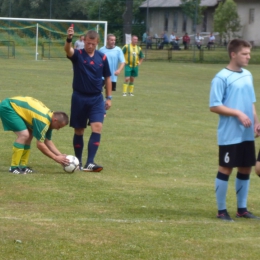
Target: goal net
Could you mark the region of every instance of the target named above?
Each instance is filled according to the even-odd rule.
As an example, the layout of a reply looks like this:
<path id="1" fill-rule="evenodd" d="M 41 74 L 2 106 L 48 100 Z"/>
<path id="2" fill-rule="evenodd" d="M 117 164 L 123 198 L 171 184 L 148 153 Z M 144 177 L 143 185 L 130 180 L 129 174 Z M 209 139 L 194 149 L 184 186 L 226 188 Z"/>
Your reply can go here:
<path id="1" fill-rule="evenodd" d="M 0 32 L 1 36 L 0 45 L 0 57 L 11 58 L 11 57 L 20 58 L 31 58 L 37 60 L 45 59 L 62 58 L 66 57 L 63 47 L 66 39 L 68 27 L 73 23 L 75 32 L 72 44 L 78 39 L 80 35 L 84 34 L 89 30 L 94 30 L 98 32 L 100 37 L 99 48 L 106 44 L 107 30 L 107 21 L 95 21 L 73 20 L 38 19 L 14 18 L 10 18 L 0 17 Z"/>

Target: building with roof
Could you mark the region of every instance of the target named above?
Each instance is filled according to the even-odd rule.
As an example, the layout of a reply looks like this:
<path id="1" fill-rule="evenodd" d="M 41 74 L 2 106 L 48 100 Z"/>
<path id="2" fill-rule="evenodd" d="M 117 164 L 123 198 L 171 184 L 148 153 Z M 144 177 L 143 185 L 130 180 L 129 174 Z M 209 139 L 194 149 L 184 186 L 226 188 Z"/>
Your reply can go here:
<path id="1" fill-rule="evenodd" d="M 165 30 L 169 36 L 174 31 L 176 36 L 181 37 L 186 32 L 193 36 L 196 32 L 200 32 L 205 35 L 209 35 L 210 32 L 214 31 L 213 20 L 214 12 L 218 5 L 222 0 L 201 0 L 200 6 L 206 7 L 203 16 L 202 22 L 196 25 L 189 17 L 182 13 L 180 6 L 182 2 L 179 0 L 147 0 L 142 3 L 140 7 L 146 15 L 146 19 L 150 35 L 156 35 L 160 36 Z M 233 0 L 236 4 L 242 27 L 241 31 L 238 33 L 239 37 L 254 43 L 254 45 L 260 46 L 260 35 L 257 30 L 260 26 L 260 0 Z M 217 32 L 215 32 L 216 36 Z"/>

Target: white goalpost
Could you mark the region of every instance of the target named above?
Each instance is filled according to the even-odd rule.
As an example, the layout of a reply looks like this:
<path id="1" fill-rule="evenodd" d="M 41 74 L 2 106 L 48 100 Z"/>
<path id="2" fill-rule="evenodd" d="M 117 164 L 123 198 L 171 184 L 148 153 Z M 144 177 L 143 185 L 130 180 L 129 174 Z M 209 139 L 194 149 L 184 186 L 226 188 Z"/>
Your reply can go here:
<path id="1" fill-rule="evenodd" d="M 65 42 L 66 32 L 70 24 L 74 24 L 75 36 L 78 36 L 82 34 L 91 29 L 97 31 L 101 37 L 101 44 L 106 45 L 107 31 L 107 21 L 98 21 L 76 20 L 43 19 L 25 18 L 16 18 L 0 17 L 0 32 L 2 37 L 2 42 L 14 42 L 15 45 L 30 45 L 35 44 L 35 54 L 34 54 L 36 62 L 39 58 L 39 44 L 41 41 L 42 51 L 42 57 L 44 57 L 44 44 L 49 46 L 48 54 L 50 59 L 50 46 L 58 43 Z"/>

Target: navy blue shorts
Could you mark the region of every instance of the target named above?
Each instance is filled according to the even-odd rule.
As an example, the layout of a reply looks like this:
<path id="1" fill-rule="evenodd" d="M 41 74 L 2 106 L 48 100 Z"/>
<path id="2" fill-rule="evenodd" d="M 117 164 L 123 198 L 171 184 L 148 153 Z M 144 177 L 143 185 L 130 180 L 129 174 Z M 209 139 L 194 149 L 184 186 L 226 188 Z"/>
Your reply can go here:
<path id="1" fill-rule="evenodd" d="M 88 96 L 81 94 L 77 92 L 73 92 L 71 100 L 71 107 L 70 126 L 74 128 L 86 128 L 89 119 L 89 123 L 99 122 L 103 123 L 104 119 L 104 102 L 102 93 L 101 93 L 97 95 Z"/>

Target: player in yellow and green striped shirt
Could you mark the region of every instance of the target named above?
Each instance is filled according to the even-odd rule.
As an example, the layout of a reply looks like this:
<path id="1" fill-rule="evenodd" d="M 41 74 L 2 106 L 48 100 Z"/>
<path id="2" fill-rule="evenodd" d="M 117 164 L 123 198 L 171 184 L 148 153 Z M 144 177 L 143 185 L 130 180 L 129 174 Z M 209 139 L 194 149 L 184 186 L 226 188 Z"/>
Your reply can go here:
<path id="1" fill-rule="evenodd" d="M 12 131 L 18 136 L 14 143 L 10 170 L 8 171 L 17 174 L 25 174 L 35 172 L 27 165 L 29 160 L 31 140 L 34 136 L 37 140 L 37 148 L 44 154 L 60 164 L 66 164 L 68 161 L 65 155 L 59 151 L 51 140 L 52 130 L 57 129 L 58 130 L 68 124 L 68 114 L 59 111 L 53 112 L 37 99 L 30 97 L 16 96 L 18 97 L 7 98 L 0 103 L 0 117 L 5 131 Z"/>
<path id="2" fill-rule="evenodd" d="M 138 67 L 142 62 L 144 58 L 144 55 L 141 48 L 137 45 L 138 41 L 138 37 L 134 35 L 132 37 L 131 44 L 128 44 L 123 47 L 122 50 L 124 54 L 125 58 L 125 81 L 123 85 L 123 96 L 127 96 L 127 91 L 131 97 L 135 95 L 133 95 L 134 85 L 134 80 L 138 75 Z M 128 92 L 128 88 L 129 88 L 129 92 Z"/>

